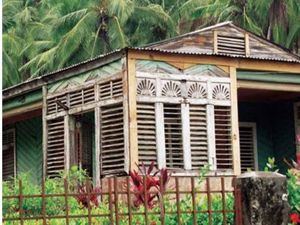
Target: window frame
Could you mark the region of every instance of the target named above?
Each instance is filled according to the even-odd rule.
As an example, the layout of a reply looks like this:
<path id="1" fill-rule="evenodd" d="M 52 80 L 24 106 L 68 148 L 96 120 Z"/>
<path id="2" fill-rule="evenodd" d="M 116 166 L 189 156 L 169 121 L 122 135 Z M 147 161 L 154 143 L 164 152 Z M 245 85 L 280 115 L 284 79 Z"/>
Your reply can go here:
<path id="1" fill-rule="evenodd" d="M 16 148 L 16 129 L 13 127 L 9 128 L 6 128 L 8 129 L 3 128 L 2 140 L 3 142 L 3 137 L 5 133 L 7 133 L 12 132 L 13 134 L 13 156 L 14 160 L 13 158 L 14 168 L 13 177 L 16 177 L 17 175 L 17 165 Z M 2 155 L 3 153 L 3 148 L 4 146 L 2 141 L 2 143 Z M 1 159 L 4 160 L 4 159 L 5 158 Z"/>

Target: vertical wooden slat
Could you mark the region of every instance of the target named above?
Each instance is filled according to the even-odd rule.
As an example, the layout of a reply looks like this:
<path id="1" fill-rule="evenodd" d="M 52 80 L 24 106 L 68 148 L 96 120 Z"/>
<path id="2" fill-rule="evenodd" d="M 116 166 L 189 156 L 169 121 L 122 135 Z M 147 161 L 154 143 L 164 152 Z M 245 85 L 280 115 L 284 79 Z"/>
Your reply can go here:
<path id="1" fill-rule="evenodd" d="M 177 217 L 178 219 L 177 224 L 180 225 L 181 223 L 181 217 L 180 202 L 180 198 L 179 187 L 179 183 L 177 175 L 175 178 L 175 182 L 176 198 L 177 213 Z"/>
<path id="2" fill-rule="evenodd" d="M 191 189 L 192 199 L 193 215 L 193 225 L 197 225 L 197 215 L 196 200 L 195 182 L 195 178 L 193 177 L 191 177 L 191 187 L 192 191 Z"/>
<path id="3" fill-rule="evenodd" d="M 47 224 L 46 217 L 46 204 L 45 189 L 45 182 L 42 181 L 41 187 L 42 189 L 42 194 L 41 192 L 42 200 L 41 198 L 42 202 L 42 213 L 43 225 L 46 225 Z"/>
<path id="4" fill-rule="evenodd" d="M 157 152 L 158 168 L 161 169 L 166 167 L 166 158 L 165 139 L 164 124 L 163 103 L 161 103 L 157 102 L 156 104 L 155 102 L 155 113 L 156 133 L 156 144 Z"/>
<path id="5" fill-rule="evenodd" d="M 132 216 L 131 201 L 131 192 L 130 181 L 130 177 L 128 176 L 126 177 L 127 191 L 127 199 L 128 203 L 127 201 L 128 211 L 128 219 L 129 225 L 133 224 L 132 223 Z"/>
<path id="6" fill-rule="evenodd" d="M 225 225 L 227 224 L 226 219 L 227 221 L 226 212 L 226 199 L 225 190 L 225 186 L 224 177 L 221 177 L 221 186 L 222 202 L 222 208 L 223 220 L 223 224 Z"/>
<path id="7" fill-rule="evenodd" d="M 214 106 L 212 105 L 207 105 L 206 108 L 206 112 L 207 118 L 206 123 L 207 121 L 207 132 L 208 150 L 208 160 L 210 167 L 211 170 L 215 170 L 217 169 L 216 162 L 216 150 L 215 131 L 215 127 L 214 110 Z"/>
<path id="8" fill-rule="evenodd" d="M 217 54 L 218 52 L 218 34 L 216 30 L 214 30 L 213 33 L 213 45 L 214 53 Z"/>
<path id="9" fill-rule="evenodd" d="M 246 56 L 250 56 L 250 49 L 249 34 L 247 33 L 245 33 L 245 54 Z"/>
<path id="10" fill-rule="evenodd" d="M 69 225 L 69 213 L 68 198 L 68 182 L 65 178 L 64 180 L 64 191 L 65 207 L 65 214 L 66 224 Z"/>
<path id="11" fill-rule="evenodd" d="M 64 116 L 64 128 L 65 126 L 64 133 L 64 139 L 65 145 L 64 143 L 65 157 L 65 171 L 67 172 L 70 168 L 70 153 L 71 149 L 70 142 L 70 132 L 69 134 L 70 129 L 70 125 L 69 120 L 70 120 L 70 116 L 68 114 Z"/>
<path id="12" fill-rule="evenodd" d="M 24 224 L 23 215 L 23 194 L 22 194 L 23 192 L 22 187 L 23 189 L 22 182 L 23 181 L 19 180 L 19 212 L 20 224 L 22 225 Z"/>
<path id="13" fill-rule="evenodd" d="M 210 179 L 208 176 L 206 179 L 206 183 L 207 199 L 208 207 L 208 211 L 209 225 L 212 225 L 212 215 L 211 200 L 210 185 Z"/>
<path id="14" fill-rule="evenodd" d="M 100 170 L 101 172 L 100 163 L 100 150 L 101 152 L 100 145 L 101 147 L 100 140 L 100 136 L 101 130 L 100 132 L 101 127 L 100 122 L 100 107 L 96 107 L 95 110 L 95 143 L 94 168 L 95 173 L 94 174 L 94 179 L 93 179 L 97 186 L 100 185 Z"/>
<path id="15" fill-rule="evenodd" d="M 130 165 L 130 140 L 129 117 L 129 88 L 128 84 L 129 80 L 128 75 L 129 77 L 129 72 L 127 63 L 125 63 L 125 59 L 122 59 L 123 67 L 123 69 L 127 72 L 123 72 L 122 83 L 123 101 L 123 105 L 124 111 L 123 109 L 124 115 L 123 114 L 124 126 L 124 154 L 125 158 L 124 165 L 124 169 L 126 173 L 129 173 Z M 133 88 L 135 87 L 130 87 Z"/>
<path id="16" fill-rule="evenodd" d="M 111 179 L 113 178 L 108 178 L 108 185 L 109 197 L 108 195 L 109 199 L 108 197 L 109 201 L 109 208 L 110 218 L 111 224 L 114 224 L 113 211 L 112 195 L 112 188 Z"/>
<path id="17" fill-rule="evenodd" d="M 43 145 L 43 180 L 42 178 L 43 182 L 46 178 L 47 174 L 47 143 L 48 139 L 47 126 L 47 122 L 46 118 L 47 114 L 47 98 L 46 100 L 47 94 L 47 86 L 44 85 L 42 89 L 43 97 L 42 115 L 43 131 L 43 141 L 42 139 Z"/>
<path id="18" fill-rule="evenodd" d="M 143 183 L 144 199 L 144 207 L 145 221 L 145 225 L 148 225 L 148 196 L 147 187 L 147 183 L 146 176 L 143 176 Z"/>
<path id="19" fill-rule="evenodd" d="M 137 117 L 136 96 L 136 60 L 131 57 L 130 53 L 128 53 L 127 60 L 127 80 L 128 88 L 127 86 L 128 102 L 131 104 L 128 104 L 129 126 L 129 136 L 130 158 L 130 170 L 136 169 L 137 171 L 138 157 L 138 146 L 137 121 Z"/>
<path id="20" fill-rule="evenodd" d="M 240 158 L 239 136 L 238 113 L 238 102 L 237 89 L 237 85 L 236 68 L 234 67 L 230 67 L 230 72 L 231 86 L 230 84 L 231 90 L 231 115 L 232 135 L 232 144 L 233 164 L 234 175 L 238 175 L 241 173 Z"/>
<path id="21" fill-rule="evenodd" d="M 184 162 L 184 169 L 186 170 L 190 170 L 192 169 L 191 158 L 191 153 L 190 134 L 190 119 L 189 108 L 189 104 L 182 103 L 181 106 L 181 112 L 182 130 L 182 138 Z"/>
<path id="22" fill-rule="evenodd" d="M 118 225 L 119 223 L 119 214 L 118 199 L 118 182 L 117 177 L 114 177 L 113 181 L 114 183 L 114 196 L 115 212 L 115 224 Z"/>
<path id="23" fill-rule="evenodd" d="M 88 224 L 92 224 L 91 209 L 90 200 L 91 196 L 90 194 L 91 188 L 91 184 L 88 179 L 87 179 L 85 183 L 87 194 L 88 214 Z"/>
<path id="24" fill-rule="evenodd" d="M 165 223 L 165 215 L 164 200 L 164 193 L 162 191 L 160 191 L 160 197 L 159 201 L 160 207 L 160 215 L 161 225 L 164 225 Z M 161 175 L 159 178 L 160 190 L 161 190 L 162 190 L 163 186 L 163 181 Z"/>

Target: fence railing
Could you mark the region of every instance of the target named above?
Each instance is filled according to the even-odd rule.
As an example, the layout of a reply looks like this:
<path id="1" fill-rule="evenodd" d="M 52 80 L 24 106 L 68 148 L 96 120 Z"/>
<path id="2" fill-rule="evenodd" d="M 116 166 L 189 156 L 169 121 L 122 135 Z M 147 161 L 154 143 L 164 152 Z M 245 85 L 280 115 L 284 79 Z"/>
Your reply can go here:
<path id="1" fill-rule="evenodd" d="M 232 224 L 241 225 L 241 197 L 239 189 L 236 188 L 234 177 L 206 177 L 200 182 L 198 178 L 194 177 L 172 177 L 167 189 L 162 191 L 162 179 L 160 179 L 159 186 L 161 188 L 148 190 L 146 177 L 143 177 L 143 186 L 138 188 L 135 187 L 130 177 L 113 177 L 103 179 L 101 189 L 92 188 L 91 181 L 86 181 L 81 187 L 81 189 L 71 188 L 70 182 L 64 179 L 62 192 L 58 193 L 50 193 L 45 187 L 45 183 L 41 183 L 41 191 L 37 194 L 27 194 L 23 193 L 24 187 L 21 180 L 18 181 L 18 194 L 7 196 L 3 196 L 3 201 L 6 205 L 6 211 L 3 211 L 3 220 L 4 224 L 14 224 L 15 221 L 22 225 L 27 224 L 27 221 L 34 221 L 34 224 L 51 224 L 51 221 L 55 220 L 60 222 L 54 224 L 73 224 L 72 221 L 83 221 L 79 224 L 114 224 L 118 225 L 129 224 L 143 224 L 147 225 L 162 224 L 195 224 L 211 225 Z M 25 206 L 38 199 L 39 205 L 36 210 L 29 210 Z M 8 208 L 10 200 L 12 203 L 12 209 Z"/>

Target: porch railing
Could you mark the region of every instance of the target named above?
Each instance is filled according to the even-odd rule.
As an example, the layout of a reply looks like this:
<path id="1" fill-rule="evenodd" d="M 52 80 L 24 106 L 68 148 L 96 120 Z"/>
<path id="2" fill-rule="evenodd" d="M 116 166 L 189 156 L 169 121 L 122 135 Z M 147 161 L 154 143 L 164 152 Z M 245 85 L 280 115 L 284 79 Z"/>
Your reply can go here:
<path id="1" fill-rule="evenodd" d="M 68 181 L 64 179 L 64 186 L 63 193 L 46 193 L 45 188 L 45 183 L 41 183 L 41 192 L 37 194 L 27 195 L 23 193 L 23 185 L 21 180 L 19 180 L 18 187 L 18 195 L 3 196 L 3 202 L 14 200 L 17 205 L 15 205 L 14 213 L 3 214 L 3 220 L 4 224 L 16 224 L 13 222 L 18 222 L 22 225 L 28 223 L 25 221 L 35 221 L 35 224 L 50 224 L 51 220 L 60 220 L 61 224 L 70 225 L 75 220 L 80 220 L 85 221 L 81 224 L 128 224 L 130 225 L 139 223 L 147 225 L 162 224 L 160 225 L 168 224 L 173 221 L 177 224 L 186 224 L 188 219 L 190 224 L 216 225 L 217 224 L 232 224 L 241 225 L 241 195 L 235 184 L 235 177 L 207 177 L 200 183 L 197 177 L 172 177 L 170 183 L 168 190 L 160 193 L 153 207 L 149 207 L 148 200 L 149 194 L 157 194 L 157 191 L 151 190 L 147 191 L 146 182 L 143 182 L 143 189 L 139 191 L 134 190 L 130 177 L 112 177 L 110 178 L 105 178 L 102 183 L 102 188 L 97 191 L 90 189 L 91 185 L 90 181 L 84 182 L 86 193 L 80 193 L 70 190 Z M 52 198 L 62 198 L 63 205 L 57 206 L 62 208 L 60 215 L 49 215 L 47 207 L 47 199 Z M 78 214 L 71 212 L 70 199 L 78 201 L 78 197 L 84 197 L 86 200 L 86 205 L 82 207 L 85 213 Z M 28 211 L 24 208 L 24 201 L 37 198 L 41 200 L 41 207 L 38 214 Z M 103 210 L 97 210 L 98 206 L 92 205 L 91 199 L 96 197 L 98 198 Z M 142 200 L 142 204 L 138 207 L 133 203 L 139 196 Z M 161 188 L 162 182 L 159 183 Z M 102 223 L 98 222 L 103 219 Z"/>

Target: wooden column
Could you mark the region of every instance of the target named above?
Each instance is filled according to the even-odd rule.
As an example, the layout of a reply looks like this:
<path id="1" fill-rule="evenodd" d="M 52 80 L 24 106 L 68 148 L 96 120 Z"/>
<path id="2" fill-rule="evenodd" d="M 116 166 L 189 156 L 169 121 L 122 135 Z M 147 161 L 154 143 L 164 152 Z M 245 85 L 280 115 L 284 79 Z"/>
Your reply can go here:
<path id="1" fill-rule="evenodd" d="M 130 170 L 137 169 L 136 163 L 137 165 L 138 163 L 138 148 L 137 127 L 137 117 L 136 96 L 136 67 L 135 63 L 136 63 L 135 59 L 131 57 L 130 53 L 128 53 L 127 64 L 127 81 L 128 87 L 127 85 L 128 105 L 128 110 L 129 132 L 129 139 L 130 159 L 129 164 Z"/>
<path id="2" fill-rule="evenodd" d="M 64 148 L 65 167 L 65 172 L 67 172 L 70 168 L 70 150 L 71 147 L 70 142 L 70 125 L 69 121 L 70 117 L 68 114 L 64 116 Z"/>
<path id="3" fill-rule="evenodd" d="M 122 60 L 123 68 L 123 77 L 122 76 L 123 84 L 123 105 L 124 111 L 123 109 L 124 116 L 123 114 L 124 126 L 124 152 L 125 156 L 124 167 L 125 172 L 129 173 L 130 167 L 131 167 L 130 162 L 130 151 L 129 144 L 130 146 L 129 125 L 129 100 L 128 91 L 129 87 L 128 80 L 128 75 L 127 70 L 128 72 L 128 66 L 126 63 L 127 58 L 123 58 Z"/>
<path id="4" fill-rule="evenodd" d="M 207 105 L 206 108 L 207 133 L 208 149 L 208 162 L 212 171 L 214 171 L 217 169 L 216 160 L 216 150 L 215 131 L 215 127 L 214 110 L 214 106 L 212 105 Z"/>
<path id="5" fill-rule="evenodd" d="M 93 159 L 93 180 L 96 185 L 100 185 L 100 150 L 101 152 L 100 145 L 100 131 L 101 127 L 100 122 L 100 107 L 96 107 L 95 110 L 95 150 Z"/>
<path id="6" fill-rule="evenodd" d="M 45 84 L 42 89 L 43 95 L 42 115 L 43 135 L 43 180 L 45 180 L 47 175 L 47 139 L 48 135 L 47 128 L 47 121 L 46 117 L 47 113 L 47 98 L 46 100 L 47 94 L 47 87 Z"/>
<path id="7" fill-rule="evenodd" d="M 95 112 L 94 118 L 95 116 L 95 150 L 93 158 L 93 179 L 94 183 L 98 186 L 100 185 L 100 172 L 101 170 L 100 165 L 101 167 L 100 160 L 100 154 L 101 148 L 100 150 L 101 142 L 100 144 L 101 138 L 100 140 L 101 130 L 100 115 L 101 111 L 100 106 L 96 106 L 95 109 L 94 114 Z M 97 102 L 100 100 L 99 93 L 99 86 L 97 83 L 95 86 L 95 102 Z"/>
<path id="8" fill-rule="evenodd" d="M 166 159 L 165 140 L 164 121 L 163 107 L 163 103 L 158 102 L 156 103 L 155 104 L 155 114 L 156 134 L 156 141 L 157 159 L 158 167 L 159 169 L 167 167 L 166 166 Z"/>
<path id="9" fill-rule="evenodd" d="M 240 161 L 240 155 L 239 138 L 238 109 L 237 85 L 236 68 L 234 67 L 230 67 L 231 91 L 231 114 L 232 134 L 232 145 L 233 165 L 234 174 L 238 176 L 241 172 Z"/>
<path id="10" fill-rule="evenodd" d="M 181 112 L 182 130 L 182 137 L 183 145 L 184 163 L 184 169 L 186 170 L 190 170 L 192 169 L 191 158 L 191 154 L 190 135 L 190 125 L 189 108 L 189 104 L 183 103 L 181 105 Z"/>

